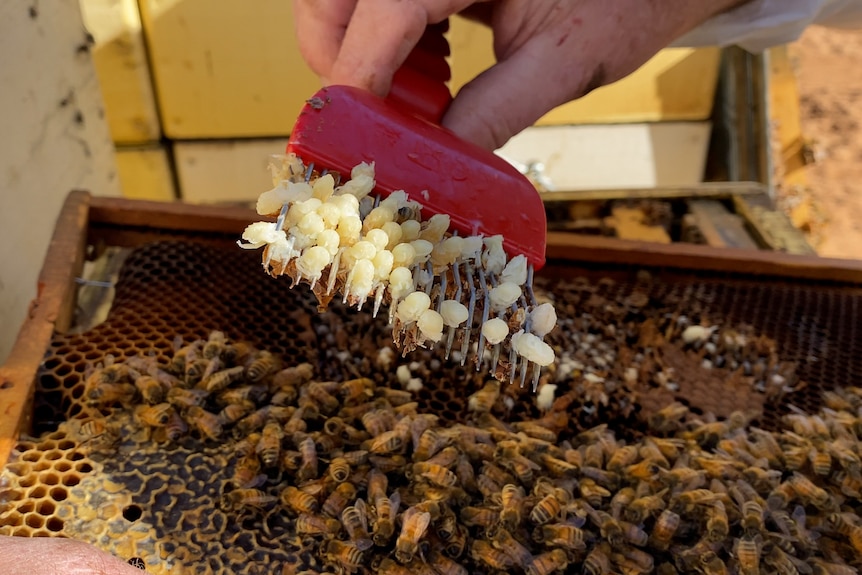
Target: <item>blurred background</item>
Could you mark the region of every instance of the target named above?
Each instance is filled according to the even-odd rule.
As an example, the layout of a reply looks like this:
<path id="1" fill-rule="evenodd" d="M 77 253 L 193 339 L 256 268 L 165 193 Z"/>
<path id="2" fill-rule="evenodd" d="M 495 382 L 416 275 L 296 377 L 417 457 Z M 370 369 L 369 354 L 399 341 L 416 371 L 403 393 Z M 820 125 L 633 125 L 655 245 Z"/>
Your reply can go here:
<path id="1" fill-rule="evenodd" d="M 63 199 L 71 189 L 157 201 L 246 204 L 272 185 L 265 166 L 269 155 L 282 152 L 298 111 L 320 84 L 299 57 L 293 31 L 291 3 L 287 0 L 109 0 L 24 0 L 0 3 L 0 130 L 5 136 L 0 142 L 0 362 L 4 361 L 37 288 L 36 280 Z M 796 43 L 754 55 L 736 48 L 666 49 L 633 75 L 551 112 L 497 152 L 529 175 L 543 195 L 552 229 L 662 243 L 689 242 L 741 249 L 771 250 L 845 258 L 859 257 L 861 201 L 855 189 L 862 180 L 862 142 L 859 132 L 862 77 L 849 72 L 860 69 L 862 34 L 812 28 Z M 449 32 L 453 92 L 493 62 L 490 32 L 456 17 Z"/>

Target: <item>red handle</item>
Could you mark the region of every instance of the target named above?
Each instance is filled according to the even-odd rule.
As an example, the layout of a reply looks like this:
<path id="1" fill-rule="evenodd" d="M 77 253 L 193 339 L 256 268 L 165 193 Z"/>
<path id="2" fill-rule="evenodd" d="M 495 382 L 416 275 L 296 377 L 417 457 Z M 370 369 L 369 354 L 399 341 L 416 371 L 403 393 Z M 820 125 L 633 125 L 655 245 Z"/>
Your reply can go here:
<path id="1" fill-rule="evenodd" d="M 416 46 L 401 67 L 395 73 L 387 101 L 404 112 L 418 116 L 438 125 L 453 98 L 446 84 L 451 77 L 451 72 L 446 58 L 449 54 L 449 45 L 444 35 L 448 28 L 448 19 L 443 22 L 429 26 Z"/>

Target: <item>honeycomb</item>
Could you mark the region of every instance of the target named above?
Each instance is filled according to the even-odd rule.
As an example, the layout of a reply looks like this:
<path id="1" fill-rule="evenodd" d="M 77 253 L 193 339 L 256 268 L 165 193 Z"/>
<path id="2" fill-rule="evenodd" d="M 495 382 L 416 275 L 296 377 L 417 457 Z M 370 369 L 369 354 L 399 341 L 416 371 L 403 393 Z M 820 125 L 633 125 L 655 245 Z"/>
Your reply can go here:
<path id="1" fill-rule="evenodd" d="M 134 250 L 123 264 L 108 320 L 83 334 L 55 335 L 37 381 L 35 420 L 37 438 L 23 437 L 0 480 L 0 534 L 72 537 L 89 541 L 153 572 L 286 572 L 321 568 L 321 559 L 295 531 L 291 518 L 279 514 L 231 516 L 217 502 L 229 490 L 234 468 L 232 446 L 189 437 L 159 446 L 133 435 L 107 442 L 84 433 L 87 423 L 106 416 L 120 429 L 133 429 L 135 422 L 119 405 L 88 406 L 85 381 L 97 366 L 143 355 L 168 364 L 178 338 L 187 343 L 217 330 L 298 363 L 306 360 L 316 367 L 319 380 L 343 381 L 367 376 L 379 387 L 405 389 L 396 367 L 405 367 L 421 387 L 413 393 L 418 413 L 436 413 L 445 425 L 475 421 L 465 399 L 485 386 L 485 377 L 468 367 L 421 350 L 399 359 L 385 323 L 335 304 L 319 316 L 312 294 L 266 277 L 249 254 L 186 241 L 154 243 Z M 853 383 L 861 367 L 853 351 L 860 293 L 851 286 L 828 286 L 704 274 L 696 278 L 660 270 L 567 268 L 552 268 L 537 283 L 541 297 L 553 299 L 559 315 L 559 328 L 549 336 L 561 361 L 544 375 L 542 385 L 555 384 L 558 444 L 583 444 L 583 432 L 605 422 L 619 441 L 640 442 L 668 406 L 679 401 L 694 425 L 707 424 L 744 408 L 752 426 L 779 431 L 789 413 L 817 413 L 829 391 Z M 543 417 L 533 394 L 505 384 L 494 413 L 502 423 Z"/>

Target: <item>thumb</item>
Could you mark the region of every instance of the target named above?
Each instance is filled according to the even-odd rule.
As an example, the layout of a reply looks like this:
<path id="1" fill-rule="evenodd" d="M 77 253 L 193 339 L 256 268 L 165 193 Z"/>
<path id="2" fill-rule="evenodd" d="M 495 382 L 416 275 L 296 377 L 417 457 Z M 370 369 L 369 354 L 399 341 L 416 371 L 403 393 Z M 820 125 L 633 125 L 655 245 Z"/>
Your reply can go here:
<path id="1" fill-rule="evenodd" d="M 489 150 L 498 149 L 513 136 L 533 124 L 542 116 L 555 107 L 584 95 L 605 82 L 604 68 L 599 62 L 593 70 L 586 70 L 565 57 L 572 53 L 558 44 L 549 42 L 550 35 L 539 35 L 524 44 L 522 48 L 482 73 L 462 88 L 457 94 L 441 123 L 462 138 Z"/>
<path id="2" fill-rule="evenodd" d="M 65 538 L 23 537 L 0 536 L 0 575 L 53 575 L 60 573 L 87 575 L 143 575 L 142 571 L 109 554 L 86 543 Z"/>

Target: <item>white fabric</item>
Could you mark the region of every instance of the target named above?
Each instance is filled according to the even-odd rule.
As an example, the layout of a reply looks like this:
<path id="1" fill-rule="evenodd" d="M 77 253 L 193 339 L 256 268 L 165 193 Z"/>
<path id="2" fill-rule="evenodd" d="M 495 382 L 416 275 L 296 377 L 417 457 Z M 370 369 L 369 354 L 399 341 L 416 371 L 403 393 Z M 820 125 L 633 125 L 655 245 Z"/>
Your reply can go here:
<path id="1" fill-rule="evenodd" d="M 814 24 L 842 28 L 862 28 L 862 0 L 753 0 L 736 8 L 712 18 L 674 42 L 671 46 L 684 47 L 717 46 L 737 45 L 751 52 L 759 52 L 773 46 L 797 40 L 807 26 Z"/>

